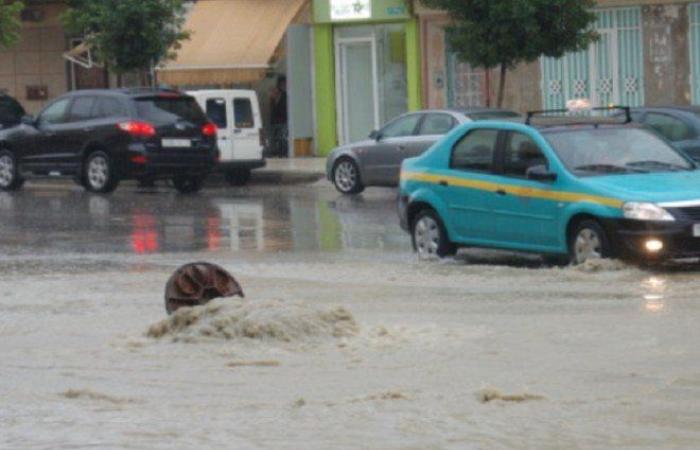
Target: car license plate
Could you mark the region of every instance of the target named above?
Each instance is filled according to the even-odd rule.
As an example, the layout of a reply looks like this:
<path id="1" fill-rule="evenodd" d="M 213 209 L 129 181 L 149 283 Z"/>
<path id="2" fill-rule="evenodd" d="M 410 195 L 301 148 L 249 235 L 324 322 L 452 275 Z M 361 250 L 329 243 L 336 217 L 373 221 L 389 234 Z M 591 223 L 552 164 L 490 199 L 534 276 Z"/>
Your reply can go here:
<path id="1" fill-rule="evenodd" d="M 192 146 L 191 140 L 187 139 L 162 139 L 162 147 L 169 148 L 188 148 Z"/>
<path id="2" fill-rule="evenodd" d="M 693 237 L 700 237 L 700 224 L 694 224 L 693 227 Z"/>

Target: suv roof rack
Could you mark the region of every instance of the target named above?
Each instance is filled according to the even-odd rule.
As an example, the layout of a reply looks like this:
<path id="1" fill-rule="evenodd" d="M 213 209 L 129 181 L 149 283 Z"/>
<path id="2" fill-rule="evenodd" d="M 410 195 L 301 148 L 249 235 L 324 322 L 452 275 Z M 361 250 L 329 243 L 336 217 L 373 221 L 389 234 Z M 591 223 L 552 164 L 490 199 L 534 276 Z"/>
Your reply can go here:
<path id="1" fill-rule="evenodd" d="M 599 107 L 587 108 L 579 110 L 571 109 L 554 109 L 544 110 L 528 111 L 525 123 L 527 125 L 531 125 L 532 119 L 536 116 L 540 116 L 546 114 L 567 114 L 572 112 L 585 111 L 612 111 L 619 110 L 625 112 L 625 120 L 622 124 L 627 124 L 632 122 L 631 109 L 629 106 L 622 106 L 615 105 L 607 107 Z M 571 119 L 571 121 L 565 124 L 596 124 L 595 118 L 591 118 L 590 116 L 565 116 L 566 119 Z M 605 123 L 602 119 L 598 123 Z M 559 123 L 561 126 L 563 123 Z"/>
<path id="2" fill-rule="evenodd" d="M 162 92 L 179 93 L 183 93 L 179 90 L 174 88 L 161 86 L 155 87 L 150 87 L 144 86 L 146 87 L 138 87 L 124 88 L 124 92 L 131 94 L 147 93 Z"/>

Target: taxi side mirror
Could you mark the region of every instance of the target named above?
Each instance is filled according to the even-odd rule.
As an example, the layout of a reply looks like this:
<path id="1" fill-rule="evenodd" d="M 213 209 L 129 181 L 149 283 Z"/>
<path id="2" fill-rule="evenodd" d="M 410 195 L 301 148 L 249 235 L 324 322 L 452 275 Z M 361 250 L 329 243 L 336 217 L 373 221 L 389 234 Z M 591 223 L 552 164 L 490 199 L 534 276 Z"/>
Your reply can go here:
<path id="1" fill-rule="evenodd" d="M 557 180 L 557 174 L 549 171 L 545 165 L 538 165 L 532 167 L 527 170 L 527 178 L 530 180 L 545 182 L 552 182 Z"/>

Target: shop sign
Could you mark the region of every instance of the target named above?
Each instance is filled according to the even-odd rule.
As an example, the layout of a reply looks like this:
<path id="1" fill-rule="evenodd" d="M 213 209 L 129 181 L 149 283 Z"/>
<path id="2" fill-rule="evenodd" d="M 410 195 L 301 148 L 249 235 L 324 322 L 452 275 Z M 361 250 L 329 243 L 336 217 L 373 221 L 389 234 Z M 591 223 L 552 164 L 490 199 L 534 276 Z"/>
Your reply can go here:
<path id="1" fill-rule="evenodd" d="M 371 0 L 330 0 L 330 9 L 331 20 L 335 21 L 342 20 L 355 20 L 370 19 L 372 15 L 372 9 Z"/>

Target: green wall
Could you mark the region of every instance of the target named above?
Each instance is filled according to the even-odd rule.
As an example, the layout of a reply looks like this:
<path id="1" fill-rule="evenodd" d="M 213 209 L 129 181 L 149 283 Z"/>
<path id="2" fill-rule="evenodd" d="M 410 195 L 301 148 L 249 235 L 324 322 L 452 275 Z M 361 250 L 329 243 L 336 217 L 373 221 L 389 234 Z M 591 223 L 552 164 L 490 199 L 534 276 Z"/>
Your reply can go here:
<path id="1" fill-rule="evenodd" d="M 320 25 L 314 25 L 315 69 L 316 119 L 316 140 L 317 152 L 319 156 L 327 156 L 337 143 L 336 97 L 335 92 L 335 72 L 333 30 L 331 25 Z"/>
<path id="2" fill-rule="evenodd" d="M 422 81 L 421 58 L 421 53 L 419 24 L 417 19 L 412 19 L 406 23 L 406 43 L 407 65 L 407 84 L 408 110 L 413 111 L 418 110 L 422 108 Z"/>

